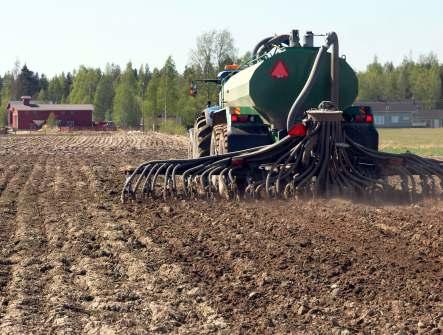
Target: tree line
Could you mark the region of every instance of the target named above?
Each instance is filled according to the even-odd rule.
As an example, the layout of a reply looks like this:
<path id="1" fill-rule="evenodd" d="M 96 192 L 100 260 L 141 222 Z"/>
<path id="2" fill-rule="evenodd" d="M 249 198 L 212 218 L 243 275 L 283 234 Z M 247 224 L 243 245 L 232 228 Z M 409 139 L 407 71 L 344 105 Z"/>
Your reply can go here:
<path id="1" fill-rule="evenodd" d="M 146 129 L 157 126 L 166 127 L 177 124 L 184 126 L 192 124 L 196 112 L 202 110 L 209 100 L 216 104 L 218 100 L 218 87 L 210 84 L 200 87 L 200 94 L 195 98 L 189 96 L 189 85 L 192 80 L 198 78 L 212 78 L 228 64 L 245 62 L 251 57 L 249 52 L 239 58 L 231 33 L 226 30 L 213 30 L 202 34 L 197 38 L 195 47 L 190 51 L 190 59 L 183 72 L 179 72 L 172 57 L 168 57 L 162 67 L 151 69 L 147 63 L 136 69 L 130 61 L 123 69 L 114 64 L 109 64 L 103 69 L 81 66 L 73 72 L 62 73 L 49 78 L 17 63 L 12 70 L 0 77 L 0 126 L 6 123 L 5 106 L 12 100 L 19 100 L 24 94 L 40 102 L 51 103 L 93 104 L 95 108 L 93 116 L 95 121 L 113 120 L 118 126 L 127 128 L 138 127 L 142 121 Z M 358 73 L 359 83 L 359 100 L 393 100 L 414 99 L 422 103 L 425 109 L 443 107 L 443 67 L 433 53 L 414 60 L 410 57 L 405 58 L 400 65 L 395 66 L 391 63 L 380 64 L 376 58 L 365 70 Z"/>
<path id="2" fill-rule="evenodd" d="M 42 103 L 94 104 L 93 120 L 98 122 L 108 120 L 114 121 L 118 126 L 126 128 L 139 127 L 142 121 L 147 129 L 153 126 L 167 126 L 174 123 L 185 126 L 193 123 L 196 111 L 202 110 L 207 103 L 208 98 L 214 102 L 218 102 L 217 87 L 209 85 L 195 98 L 189 96 L 189 87 L 191 80 L 199 78 L 212 78 L 228 64 L 239 61 L 231 32 L 224 30 L 213 30 L 202 34 L 197 39 L 195 48 L 190 51 L 190 60 L 183 72 L 179 74 L 172 56 L 168 57 L 162 67 L 151 69 L 147 63 L 136 69 L 130 61 L 123 69 L 114 64 L 107 64 L 104 70 L 83 65 L 71 73 L 61 73 L 49 79 L 43 74 L 35 73 L 25 65 L 15 64 L 14 69 L 0 77 L 1 125 L 5 124 L 6 120 L 5 106 L 12 100 L 19 100 L 21 96 L 29 96 Z"/>
<path id="3" fill-rule="evenodd" d="M 367 66 L 366 70 L 358 73 L 359 83 L 359 100 L 366 100 L 384 101 L 401 100 L 413 100 L 420 104 L 424 110 L 436 108 L 443 108 L 443 65 L 440 65 L 437 56 L 432 53 L 418 57 L 418 61 L 414 61 L 412 57 L 405 57 L 400 65 L 394 66 L 391 61 L 381 65 L 376 56 L 372 63 Z"/>

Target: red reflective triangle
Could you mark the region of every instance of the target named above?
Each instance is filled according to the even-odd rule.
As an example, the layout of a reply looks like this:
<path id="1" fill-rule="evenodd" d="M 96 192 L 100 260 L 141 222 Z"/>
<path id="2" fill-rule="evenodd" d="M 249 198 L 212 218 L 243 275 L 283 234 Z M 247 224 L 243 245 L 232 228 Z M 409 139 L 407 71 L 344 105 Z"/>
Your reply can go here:
<path id="1" fill-rule="evenodd" d="M 271 76 L 274 78 L 279 79 L 283 79 L 288 77 L 288 71 L 286 66 L 283 62 L 282 60 L 278 60 L 273 69 L 271 73 Z"/>

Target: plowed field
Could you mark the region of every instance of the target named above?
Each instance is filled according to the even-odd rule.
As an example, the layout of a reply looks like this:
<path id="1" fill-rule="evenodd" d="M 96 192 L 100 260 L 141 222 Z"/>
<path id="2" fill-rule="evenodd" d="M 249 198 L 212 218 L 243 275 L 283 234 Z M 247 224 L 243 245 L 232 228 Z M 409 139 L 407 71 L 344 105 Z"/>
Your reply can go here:
<path id="1" fill-rule="evenodd" d="M 119 170 L 127 164 L 134 165 L 148 159 L 183 157 L 186 153 L 186 139 L 158 134 L 103 133 L 0 137 L 0 334 L 87 333 L 91 334 L 212 333 L 236 334 L 286 333 L 373 334 L 443 333 L 443 201 L 432 200 L 412 205 L 378 207 L 342 200 L 250 202 L 242 203 L 220 201 L 216 203 L 151 200 L 142 204 L 120 204 L 119 195 L 124 177 Z"/>

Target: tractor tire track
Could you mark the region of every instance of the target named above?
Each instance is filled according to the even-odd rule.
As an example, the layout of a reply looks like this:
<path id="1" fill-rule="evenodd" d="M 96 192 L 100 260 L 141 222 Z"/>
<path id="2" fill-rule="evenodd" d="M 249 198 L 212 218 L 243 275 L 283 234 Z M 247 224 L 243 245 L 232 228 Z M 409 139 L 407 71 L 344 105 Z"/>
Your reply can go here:
<path id="1" fill-rule="evenodd" d="M 17 213 L 14 221 L 15 229 L 12 251 L 14 255 L 12 259 L 14 264 L 11 268 L 11 278 L 4 292 L 5 299 L 7 303 L 0 327 L 0 332 L 11 333 L 23 333 L 27 329 L 37 327 L 43 323 L 41 318 L 42 302 L 42 292 L 45 285 L 44 278 L 41 274 L 42 257 L 47 243 L 46 231 L 42 223 L 41 210 L 38 200 L 40 195 L 43 190 L 44 168 L 46 157 L 40 155 L 34 163 L 31 173 L 17 199 Z"/>
<path id="2" fill-rule="evenodd" d="M 82 334 L 83 326 L 89 315 L 82 303 L 89 299 L 88 291 L 76 284 L 76 277 L 83 273 L 77 267 L 76 252 L 71 243 L 70 234 L 74 234 L 73 223 L 78 230 L 79 224 L 75 223 L 75 216 L 78 209 L 76 202 L 71 200 L 73 183 L 75 172 L 71 169 L 65 169 L 69 164 L 68 160 L 51 157 L 46 167 L 47 179 L 47 192 L 42 199 L 47 205 L 43 207 L 42 214 L 44 218 L 48 239 L 45 260 L 42 270 L 48 274 L 47 284 L 44 293 L 45 300 L 43 309 L 45 314 L 44 329 L 52 333 L 66 332 L 74 334 Z"/>
<path id="3" fill-rule="evenodd" d="M 112 133 L 75 133 L 0 137 L 0 188 L 0 293 L 0 333 L 71 333 L 75 334 L 124 333 L 150 334 L 155 333 L 337 333 L 429 333 L 436 334 L 443 329 L 442 263 L 443 259 L 442 201 L 420 203 L 413 206 L 377 207 L 338 200 L 253 202 L 237 203 L 151 199 L 141 203 L 119 204 L 119 196 L 124 177 L 120 168 L 152 159 L 186 156 L 186 138 L 155 133 L 116 132 Z"/>
<path id="4" fill-rule="evenodd" d="M 270 324 L 275 325 L 278 332 L 306 332 L 319 321 L 316 315 L 326 318 L 334 317 L 351 326 L 354 331 L 360 331 L 377 323 L 382 324 L 399 317 L 393 311 L 373 312 L 385 303 L 402 304 L 410 300 L 425 304 L 435 311 L 439 308 L 439 299 L 435 292 L 441 291 L 441 239 L 431 243 L 428 259 L 417 257 L 415 246 L 401 237 L 387 236 L 375 225 L 367 227 L 357 219 L 369 209 L 357 211 L 345 202 L 329 201 L 318 211 L 309 211 L 309 204 L 295 204 L 288 211 L 287 202 L 275 202 L 261 206 L 246 204 L 232 212 L 230 206 L 196 203 L 152 203 L 135 214 L 141 216 L 140 225 L 149 218 L 157 217 L 159 222 L 149 232 L 155 242 L 161 244 L 197 282 L 204 283 L 203 288 L 212 293 L 211 305 L 218 308 L 222 317 L 235 327 L 231 331 L 240 333 L 243 329 L 260 333 L 266 332 Z M 355 309 L 355 313 L 349 314 L 349 300 L 359 299 L 364 307 Z M 376 220 L 383 219 L 389 212 L 369 210 Z M 414 311 L 415 317 L 425 320 L 429 318 L 428 311 Z M 364 315 L 369 310 L 375 320 L 360 320 L 356 315 Z M 165 206 L 171 208 L 171 212 L 163 213 L 157 209 Z M 289 223 L 278 213 L 284 213 L 293 220 Z M 316 314 L 305 315 L 309 308 L 314 309 Z M 436 302 L 431 302 L 425 297 L 432 297 Z M 337 302 L 341 304 L 340 308 L 335 307 Z M 380 246 L 380 240 L 387 243 Z M 392 287 L 400 288 L 393 292 Z M 305 213 L 301 218 L 298 213 Z M 387 295 L 391 301 L 386 302 Z"/>
<path id="5" fill-rule="evenodd" d="M 14 257 L 13 245 L 12 240 L 16 229 L 15 222 L 17 214 L 17 199 L 23 188 L 27 183 L 31 170 L 30 166 L 22 165 L 15 170 L 13 175 L 5 181 L 3 185 L 5 186 L 0 196 L 0 216 L 2 220 L 0 227 L 0 326 L 5 315 L 5 311 L 10 301 L 5 293 L 10 282 L 12 269 L 16 261 Z M 8 165 L 11 167 L 14 165 Z"/>
<path id="6" fill-rule="evenodd" d="M 126 279 L 122 285 L 114 290 L 119 298 L 112 301 L 116 306 L 120 306 L 125 318 L 135 331 L 140 331 L 149 324 L 148 331 L 171 331 L 179 327 L 183 331 L 202 333 L 224 328 L 226 324 L 208 303 L 208 299 L 192 284 L 180 264 L 166 254 L 161 245 L 156 245 L 134 216 L 121 221 L 122 214 L 127 216 L 126 211 L 120 204 L 116 203 L 109 208 L 98 208 L 96 213 L 93 209 L 91 215 L 100 218 L 97 222 L 103 222 L 100 231 L 100 240 L 106 241 L 105 248 L 112 251 L 113 261 Z M 81 170 L 90 188 L 90 194 L 95 197 L 95 203 L 104 203 L 109 204 L 111 199 L 103 190 L 108 189 L 107 182 L 100 176 L 111 175 L 115 170 L 112 166 L 98 167 L 83 166 Z M 144 310 L 147 301 L 150 301 L 148 315 Z M 196 323 L 203 324 L 199 328 L 186 326 Z M 170 302 L 172 296 L 176 296 L 174 303 Z M 180 287 L 180 293 L 175 292 Z"/>

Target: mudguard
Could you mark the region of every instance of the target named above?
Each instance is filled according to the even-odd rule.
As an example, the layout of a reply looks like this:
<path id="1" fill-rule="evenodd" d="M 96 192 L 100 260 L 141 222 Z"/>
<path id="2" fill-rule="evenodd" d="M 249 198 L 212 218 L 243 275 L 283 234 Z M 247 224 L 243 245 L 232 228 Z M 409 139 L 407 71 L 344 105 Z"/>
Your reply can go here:
<path id="1" fill-rule="evenodd" d="M 258 125 L 260 126 L 246 127 L 228 127 L 228 146 L 229 152 L 237 151 L 260 146 L 265 145 L 272 144 L 273 140 L 268 127 L 265 125 Z"/>

